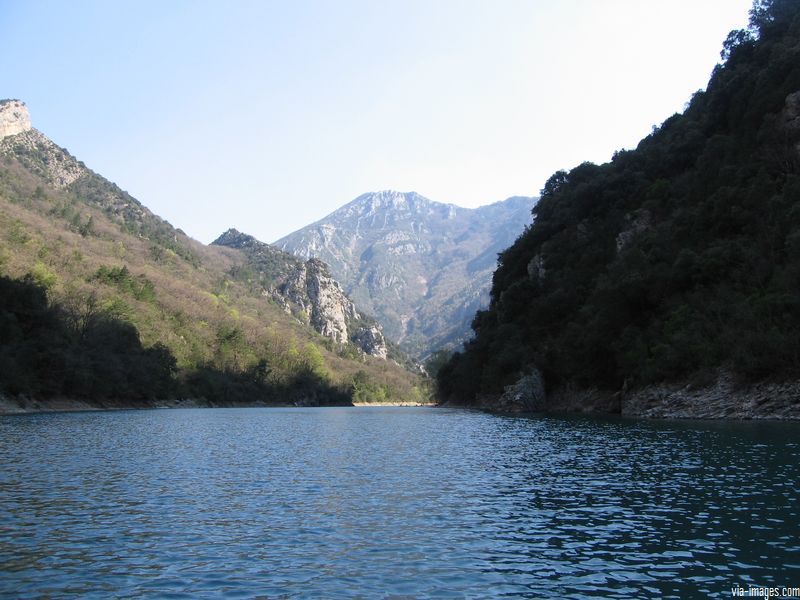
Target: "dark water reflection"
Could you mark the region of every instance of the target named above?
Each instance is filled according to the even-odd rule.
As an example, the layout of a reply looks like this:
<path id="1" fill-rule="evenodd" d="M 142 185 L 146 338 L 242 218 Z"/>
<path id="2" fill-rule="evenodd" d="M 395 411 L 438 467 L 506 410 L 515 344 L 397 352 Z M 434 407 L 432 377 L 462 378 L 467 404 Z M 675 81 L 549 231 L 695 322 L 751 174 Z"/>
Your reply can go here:
<path id="1" fill-rule="evenodd" d="M 0 417 L 0 594 L 10 597 L 343 597 L 384 598 L 445 597 L 730 597 L 734 584 L 800 585 L 800 426 L 769 423 L 659 423 L 614 420 L 504 417 L 449 409 L 379 408 L 297 409 L 146 411 Z"/>

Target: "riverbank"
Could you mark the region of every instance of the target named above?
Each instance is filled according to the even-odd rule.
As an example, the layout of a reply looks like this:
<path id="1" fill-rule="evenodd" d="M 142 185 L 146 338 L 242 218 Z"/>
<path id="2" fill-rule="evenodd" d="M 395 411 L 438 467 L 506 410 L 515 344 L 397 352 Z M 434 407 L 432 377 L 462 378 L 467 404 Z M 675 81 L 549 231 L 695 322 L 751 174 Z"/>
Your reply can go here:
<path id="1" fill-rule="evenodd" d="M 374 403 L 366 402 L 354 402 L 352 406 L 359 407 L 434 407 L 439 405 L 433 402 L 428 403 L 416 402 L 372 402 Z"/>
<path id="2" fill-rule="evenodd" d="M 614 391 L 568 385 L 545 394 L 534 376 L 523 377 L 515 385 L 507 386 L 503 394 L 479 398 L 476 408 L 508 413 L 538 412 L 553 413 L 614 414 L 628 417 L 658 419 L 795 420 L 800 420 L 800 381 L 778 382 L 764 382 L 739 386 L 731 373 L 723 371 L 718 374 L 713 382 L 700 385 L 689 380 Z"/>
<path id="3" fill-rule="evenodd" d="M 0 415 L 39 413 L 52 412 L 72 412 L 106 410 L 169 409 L 192 408 L 210 408 L 233 407 L 245 408 L 262 407 L 294 407 L 299 405 L 292 403 L 268 403 L 226 404 L 209 402 L 201 399 L 184 399 L 152 400 L 122 404 L 114 403 L 113 401 L 97 402 L 65 398 L 55 398 L 44 400 L 33 399 L 25 397 L 11 398 L 0 395 Z M 377 403 L 359 402 L 340 406 L 396 407 L 403 406 L 411 407 L 436 406 L 435 403 L 401 402 L 387 402 Z"/>
<path id="4" fill-rule="evenodd" d="M 796 381 L 777 383 L 764 382 L 744 387 L 737 386 L 734 377 L 728 373 L 721 373 L 713 384 L 699 388 L 686 383 L 654 385 L 624 393 L 621 398 L 621 414 L 627 416 L 653 418 L 741 419 L 788 420 L 800 420 L 800 382 Z"/>
<path id="5" fill-rule="evenodd" d="M 178 409 L 195 408 L 268 408 L 295 407 L 299 404 L 284 402 L 221 403 L 207 401 L 203 399 L 184 399 L 146 400 L 138 402 L 118 403 L 109 400 L 92 402 L 83 400 L 64 398 L 55 398 L 44 400 L 31 399 L 26 397 L 16 398 L 11 398 L 0 396 L 0 415 L 24 414 L 54 412 L 106 411 L 125 410 Z M 351 406 L 348 404 L 339 406 Z"/>
<path id="6" fill-rule="evenodd" d="M 45 400 L 30 399 L 26 397 L 12 398 L 0 396 L 0 415 L 52 412 L 72 412 L 96 410 L 122 410 L 130 408 L 155 408 L 155 406 L 144 405 L 128 406 L 121 406 L 99 405 L 80 400 L 63 398 L 56 398 Z"/>

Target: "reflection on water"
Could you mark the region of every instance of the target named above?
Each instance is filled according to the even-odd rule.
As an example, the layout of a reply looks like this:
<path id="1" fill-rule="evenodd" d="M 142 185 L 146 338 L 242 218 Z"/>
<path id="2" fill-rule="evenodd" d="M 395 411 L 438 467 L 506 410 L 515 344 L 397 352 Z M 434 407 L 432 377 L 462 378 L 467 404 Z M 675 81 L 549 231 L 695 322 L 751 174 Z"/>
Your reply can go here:
<path id="1" fill-rule="evenodd" d="M 646 422 L 579 418 L 511 418 L 461 410 L 414 408 L 291 409 L 220 409 L 57 414 L 0 417 L 0 594 L 12 597 L 200 597 L 587 597 L 726 597 L 735 584 L 800 585 L 800 427 L 791 424 Z"/>

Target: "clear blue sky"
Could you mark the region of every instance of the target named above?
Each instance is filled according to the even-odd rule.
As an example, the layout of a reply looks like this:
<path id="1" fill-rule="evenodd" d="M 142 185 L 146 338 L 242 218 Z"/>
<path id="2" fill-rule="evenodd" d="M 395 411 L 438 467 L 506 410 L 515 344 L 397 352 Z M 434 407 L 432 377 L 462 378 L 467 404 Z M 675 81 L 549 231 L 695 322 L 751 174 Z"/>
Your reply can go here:
<path id="1" fill-rule="evenodd" d="M 0 0 L 0 98 L 20 98 L 28 104 L 34 126 L 172 223 L 205 243 L 232 226 L 270 242 L 322 217 L 362 193 L 382 189 L 414 190 L 434 200 L 473 207 L 517 195 L 535 195 L 552 172 L 587 161 L 607 162 L 614 150 L 632 147 L 657 124 L 681 109 L 694 91 L 705 86 L 728 31 L 745 26 L 751 0 L 358 0 L 294 1 Z"/>

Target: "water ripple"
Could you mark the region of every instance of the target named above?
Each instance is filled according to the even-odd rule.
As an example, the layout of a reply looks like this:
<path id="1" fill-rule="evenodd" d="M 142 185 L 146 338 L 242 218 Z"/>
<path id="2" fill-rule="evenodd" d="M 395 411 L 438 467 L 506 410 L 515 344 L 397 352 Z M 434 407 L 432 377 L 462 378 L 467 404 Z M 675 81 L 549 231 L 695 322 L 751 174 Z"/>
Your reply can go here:
<path id="1" fill-rule="evenodd" d="M 787 424 L 646 422 L 583 418 L 511 418 L 460 410 L 399 408 L 335 408 L 144 411 L 13 416 L 0 419 L 0 595 L 17 598 L 64 597 L 387 598 L 584 597 L 728 597 L 734 584 L 789 585 L 800 581 L 800 442 L 800 428 Z"/>

